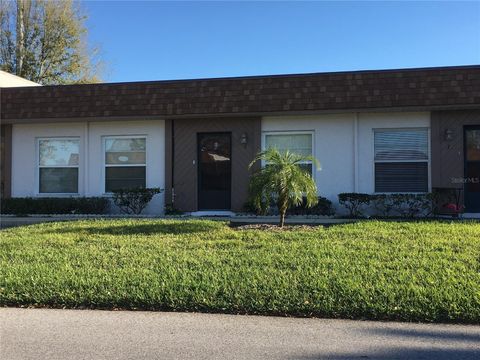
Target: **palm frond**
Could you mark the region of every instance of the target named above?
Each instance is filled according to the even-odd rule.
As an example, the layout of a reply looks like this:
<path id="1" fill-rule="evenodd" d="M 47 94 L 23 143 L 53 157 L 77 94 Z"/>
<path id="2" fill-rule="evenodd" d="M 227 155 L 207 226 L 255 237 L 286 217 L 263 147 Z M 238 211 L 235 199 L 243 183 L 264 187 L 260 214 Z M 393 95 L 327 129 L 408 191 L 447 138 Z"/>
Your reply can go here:
<path id="1" fill-rule="evenodd" d="M 314 180 L 307 170 L 301 168 L 300 164 L 310 161 L 315 165 L 315 168 L 319 168 L 320 164 L 314 157 L 295 153 L 289 151 L 281 152 L 274 148 L 270 148 L 259 153 L 249 165 L 250 169 L 257 161 L 263 161 L 266 165 L 253 175 L 250 184 L 251 201 L 256 208 L 263 212 L 267 211 L 271 203 L 276 202 L 280 211 L 284 213 L 288 207 L 300 205 L 305 198 L 307 207 L 315 205 L 318 201 L 317 194 L 317 188 Z"/>

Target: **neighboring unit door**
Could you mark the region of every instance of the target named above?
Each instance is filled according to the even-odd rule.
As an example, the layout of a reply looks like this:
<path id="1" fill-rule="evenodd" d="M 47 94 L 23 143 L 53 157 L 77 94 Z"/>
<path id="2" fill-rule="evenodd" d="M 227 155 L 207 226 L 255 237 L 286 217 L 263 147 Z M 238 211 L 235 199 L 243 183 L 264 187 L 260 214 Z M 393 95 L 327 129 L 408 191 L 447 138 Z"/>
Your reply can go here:
<path id="1" fill-rule="evenodd" d="M 230 210 L 231 206 L 231 133 L 199 133 L 197 138 L 198 144 L 198 210 Z"/>
<path id="2" fill-rule="evenodd" d="M 465 127 L 464 139 L 465 151 L 465 212 L 480 212 L 480 126 Z"/>

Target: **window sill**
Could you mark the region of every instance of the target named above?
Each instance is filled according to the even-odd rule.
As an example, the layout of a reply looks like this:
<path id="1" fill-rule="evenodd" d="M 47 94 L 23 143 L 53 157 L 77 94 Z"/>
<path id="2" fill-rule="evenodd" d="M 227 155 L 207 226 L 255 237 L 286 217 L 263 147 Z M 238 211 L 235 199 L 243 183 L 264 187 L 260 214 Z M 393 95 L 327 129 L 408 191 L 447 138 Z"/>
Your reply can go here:
<path id="1" fill-rule="evenodd" d="M 83 195 L 79 193 L 37 193 L 32 196 L 34 197 L 42 198 L 55 197 L 60 197 L 64 198 L 73 197 L 82 197 Z"/>
<path id="2" fill-rule="evenodd" d="M 372 195 L 392 195 L 396 194 L 405 195 L 425 195 L 429 193 L 429 191 L 425 192 L 373 192 Z"/>

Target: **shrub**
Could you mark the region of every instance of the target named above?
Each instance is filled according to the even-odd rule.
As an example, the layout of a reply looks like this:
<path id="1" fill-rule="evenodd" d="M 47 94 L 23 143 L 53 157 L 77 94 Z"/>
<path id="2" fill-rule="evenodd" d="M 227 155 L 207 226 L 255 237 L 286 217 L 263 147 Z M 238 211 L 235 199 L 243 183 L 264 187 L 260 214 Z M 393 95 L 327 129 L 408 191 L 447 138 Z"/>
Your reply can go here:
<path id="1" fill-rule="evenodd" d="M 389 196 L 391 196 L 396 207 L 395 209 L 401 217 L 413 218 L 419 216 L 425 216 L 431 214 L 431 201 L 428 195 L 424 194 L 393 194 Z"/>
<path id="2" fill-rule="evenodd" d="M 386 217 L 396 215 L 401 217 L 412 218 L 419 216 L 427 216 L 432 214 L 433 208 L 434 196 L 431 194 L 382 194 L 378 195 L 372 195 L 373 206 L 378 216 Z"/>
<path id="3" fill-rule="evenodd" d="M 264 208 L 257 208 L 255 205 L 253 200 L 251 199 L 248 200 L 248 201 L 244 203 L 243 207 L 243 211 L 250 214 L 261 215 L 267 215 L 271 213 L 270 209 Z"/>
<path id="4" fill-rule="evenodd" d="M 179 210 L 172 204 L 166 204 L 164 210 L 165 215 L 182 215 L 183 213 L 183 212 Z"/>
<path id="5" fill-rule="evenodd" d="M 303 201 L 300 205 L 292 208 L 287 211 L 287 214 L 292 215 L 315 215 L 330 216 L 335 214 L 335 211 L 332 205 L 331 201 L 324 197 L 318 197 L 318 200 L 317 204 L 311 207 L 307 207 L 305 199 Z"/>
<path id="6" fill-rule="evenodd" d="M 431 194 L 429 194 L 431 202 L 431 210 L 434 215 L 440 215 L 438 214 L 447 215 L 458 216 L 459 213 L 463 212 L 464 208 L 461 202 L 461 197 L 460 193 L 458 189 L 452 188 L 433 188 Z"/>
<path id="7" fill-rule="evenodd" d="M 0 212 L 3 214 L 25 215 L 32 214 L 103 214 L 107 212 L 109 208 L 109 202 L 108 198 L 100 197 L 79 197 L 57 198 L 12 198 L 2 199 L 1 202 Z"/>
<path id="8" fill-rule="evenodd" d="M 120 189 L 112 191 L 114 204 L 119 207 L 121 211 L 127 214 L 133 214 L 137 215 L 140 214 L 152 199 L 154 195 L 158 194 L 164 190 L 157 188 L 131 188 L 129 189 Z"/>
<path id="9" fill-rule="evenodd" d="M 383 194 L 377 195 L 371 195 L 371 198 L 376 215 L 383 217 L 387 217 L 392 216 L 397 206 L 395 199 L 391 195 Z"/>
<path id="10" fill-rule="evenodd" d="M 346 208 L 349 212 L 349 217 L 358 217 L 362 216 L 363 212 L 363 208 L 368 205 L 372 201 L 372 196 L 368 194 L 358 193 L 342 193 L 338 195 L 340 204 Z"/>

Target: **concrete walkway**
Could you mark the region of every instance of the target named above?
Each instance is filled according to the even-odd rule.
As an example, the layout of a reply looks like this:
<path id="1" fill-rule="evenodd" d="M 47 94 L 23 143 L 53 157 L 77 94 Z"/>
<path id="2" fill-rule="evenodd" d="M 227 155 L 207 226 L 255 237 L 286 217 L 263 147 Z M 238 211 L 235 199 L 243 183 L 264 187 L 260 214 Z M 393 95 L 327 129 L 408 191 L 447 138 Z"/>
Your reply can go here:
<path id="1" fill-rule="evenodd" d="M 0 358 L 4 360 L 21 359 L 220 359 L 399 359 L 436 359 L 441 360 L 480 359 L 480 326 L 440 325 L 313 319 L 178 313 L 73 310 L 28 309 L 1 308 L 0 313 Z"/>

